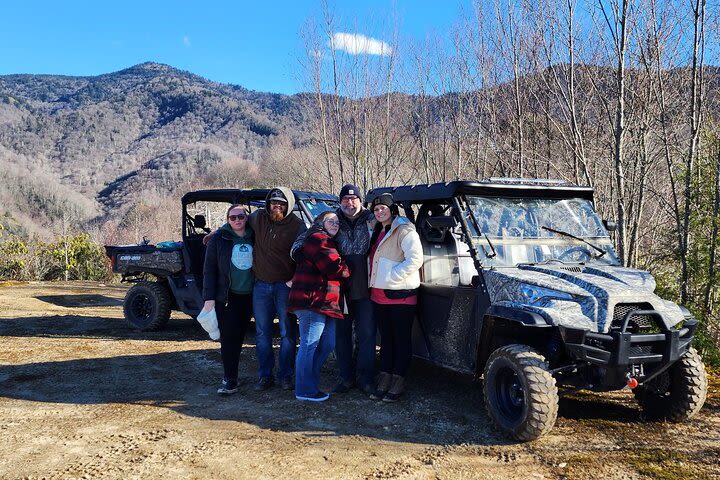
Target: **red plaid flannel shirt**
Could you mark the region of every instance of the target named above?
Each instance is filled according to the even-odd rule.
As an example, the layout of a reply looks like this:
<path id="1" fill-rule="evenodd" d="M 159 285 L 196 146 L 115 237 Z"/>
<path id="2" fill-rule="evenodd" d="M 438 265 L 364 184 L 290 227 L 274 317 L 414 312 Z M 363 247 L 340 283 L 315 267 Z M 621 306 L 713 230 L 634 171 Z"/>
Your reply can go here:
<path id="1" fill-rule="evenodd" d="M 311 233 L 307 236 L 303 245 L 302 253 L 303 259 L 297 266 L 289 296 L 287 310 L 291 311 L 309 309 L 337 319 L 343 319 L 340 289 L 341 281 L 351 276 L 349 269 L 338 253 L 336 242 L 325 232 L 320 230 Z"/>

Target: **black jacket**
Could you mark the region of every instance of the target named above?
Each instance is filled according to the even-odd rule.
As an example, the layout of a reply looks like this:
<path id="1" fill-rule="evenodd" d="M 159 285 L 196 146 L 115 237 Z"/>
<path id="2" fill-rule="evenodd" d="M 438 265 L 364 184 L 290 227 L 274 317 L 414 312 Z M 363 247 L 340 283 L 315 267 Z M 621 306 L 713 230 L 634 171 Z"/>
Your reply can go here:
<path id="1" fill-rule="evenodd" d="M 231 280 L 231 257 L 234 244 L 231 232 L 221 228 L 216 233 L 211 236 L 206 249 L 203 273 L 203 301 L 214 300 L 218 303 L 223 304 L 227 303 Z M 249 227 L 247 230 L 252 236 L 252 232 Z"/>
<path id="2" fill-rule="evenodd" d="M 335 237 L 340 254 L 349 267 L 352 274 L 346 283 L 347 287 L 346 293 L 348 300 L 355 300 L 369 298 L 367 257 L 370 246 L 370 233 L 375 223 L 374 214 L 366 208 L 352 221 L 345 216 L 339 207 L 336 213 L 340 223 L 340 229 Z"/>

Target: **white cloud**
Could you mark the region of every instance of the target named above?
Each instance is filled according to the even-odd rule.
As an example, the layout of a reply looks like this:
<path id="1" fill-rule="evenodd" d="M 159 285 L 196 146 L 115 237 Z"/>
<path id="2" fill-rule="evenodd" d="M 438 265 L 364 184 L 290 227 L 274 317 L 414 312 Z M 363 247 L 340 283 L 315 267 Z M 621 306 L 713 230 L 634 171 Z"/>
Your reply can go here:
<path id="1" fill-rule="evenodd" d="M 392 48 L 385 42 L 358 34 L 338 32 L 333 35 L 330 46 L 353 55 L 365 54 L 374 55 L 382 55 L 387 56 L 392 53 Z"/>
<path id="2" fill-rule="evenodd" d="M 184 36 L 182 41 L 186 48 L 191 46 L 191 42 L 189 36 L 185 35 L 187 36 Z"/>

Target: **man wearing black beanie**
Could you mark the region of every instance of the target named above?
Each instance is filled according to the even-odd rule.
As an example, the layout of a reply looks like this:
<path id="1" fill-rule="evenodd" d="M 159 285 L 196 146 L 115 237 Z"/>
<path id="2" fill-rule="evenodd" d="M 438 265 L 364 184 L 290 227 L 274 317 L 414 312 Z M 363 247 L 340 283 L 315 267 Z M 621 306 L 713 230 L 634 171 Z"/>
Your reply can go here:
<path id="1" fill-rule="evenodd" d="M 347 184 L 342 187 L 339 196 L 341 203 L 337 213 L 341 228 L 335 238 L 339 247 L 339 253 L 350 268 L 351 274 L 345 293 L 349 312 L 345 319 L 337 322 L 336 331 L 336 352 L 340 378 L 334 390 L 337 393 L 347 392 L 354 384 L 368 394 L 374 388 L 376 341 L 376 325 L 372 313 L 372 304 L 369 298 L 367 259 L 370 235 L 375 223 L 374 214 L 362 206 L 362 193 L 355 185 Z M 358 341 L 357 350 L 357 367 L 353 369 L 353 324 Z"/>

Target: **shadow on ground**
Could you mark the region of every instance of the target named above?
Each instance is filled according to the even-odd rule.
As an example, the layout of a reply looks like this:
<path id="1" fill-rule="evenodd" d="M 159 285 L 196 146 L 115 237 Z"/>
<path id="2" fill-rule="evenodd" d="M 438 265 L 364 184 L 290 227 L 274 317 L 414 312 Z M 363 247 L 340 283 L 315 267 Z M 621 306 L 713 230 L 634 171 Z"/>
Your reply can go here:
<path id="1" fill-rule="evenodd" d="M 409 376 L 408 392 L 402 402 L 390 405 L 372 401 L 357 390 L 334 396 L 324 404 L 307 404 L 296 401 L 292 393 L 275 388 L 267 392 L 254 392 L 255 373 L 254 338 L 249 334 L 241 361 L 241 392 L 234 396 L 222 399 L 215 392 L 222 374 L 218 348 L 207 348 L 207 336 L 192 319 L 172 319 L 164 330 L 156 332 L 141 332 L 131 329 L 123 319 L 113 318 L 60 315 L 34 318 L 0 320 L 0 337 L 84 338 L 118 340 L 198 341 L 198 349 L 175 352 L 109 356 L 105 358 L 39 362 L 20 365 L 0 365 L 0 397 L 32 401 L 74 404 L 139 404 L 171 409 L 185 415 L 213 420 L 233 420 L 282 431 L 300 431 L 315 435 L 362 435 L 383 439 L 441 445 L 467 443 L 479 445 L 492 445 L 508 443 L 494 431 L 484 410 L 481 383 L 418 360 L 414 360 Z M 605 420 L 630 424 L 640 420 L 639 410 L 632 401 L 607 398 L 602 395 L 578 393 L 560 400 L 559 422 Z M 336 367 L 331 358 L 323 372 L 323 386 L 328 387 L 333 384 Z M 717 409 L 717 403 L 708 402 L 707 408 Z M 108 343 L 109 353 L 117 348 Z"/>
<path id="2" fill-rule="evenodd" d="M 110 307 L 123 305 L 123 300 L 120 299 L 98 294 L 84 294 L 80 295 L 51 295 L 35 296 L 36 299 L 58 306 L 70 308 L 74 308 L 97 307 L 106 306 Z"/>
<path id="3" fill-rule="evenodd" d="M 602 396 L 602 394 L 584 394 L 580 393 L 567 397 L 561 397 L 559 404 L 559 416 L 566 419 L 579 420 L 603 420 L 623 422 L 636 422 L 640 420 L 640 408 L 634 403 L 626 404 L 611 400 Z"/>
<path id="4" fill-rule="evenodd" d="M 428 366 L 416 364 L 410 374 L 412 380 L 403 402 L 389 405 L 373 401 L 357 390 L 333 396 L 330 401 L 320 404 L 307 404 L 296 401 L 293 393 L 276 388 L 263 392 L 253 392 L 255 363 L 252 348 L 245 348 L 241 362 L 241 391 L 232 397 L 220 397 L 215 393 L 221 374 L 219 350 L 205 349 L 165 353 L 0 366 L 0 396 L 30 401 L 75 404 L 141 404 L 171 409 L 185 415 L 213 420 L 234 420 L 256 425 L 262 428 L 292 432 L 307 432 L 312 435 L 360 435 L 390 440 L 442 445 L 466 443 L 481 445 L 493 445 L 507 442 L 495 435 L 484 412 L 480 393 L 477 384 Z M 324 371 L 324 385 L 330 385 L 333 380 L 334 362 L 329 362 Z"/>
<path id="5" fill-rule="evenodd" d="M 189 317 L 183 318 L 172 318 L 164 328 L 154 332 L 140 331 L 130 325 L 122 318 L 103 317 L 79 315 L 54 315 L 36 317 L 22 318 L 0 319 L 0 337 L 6 336 L 25 337 L 49 337 L 118 339 L 127 340 L 180 341 L 186 340 L 195 341 L 207 339 L 207 335 L 195 320 Z"/>

